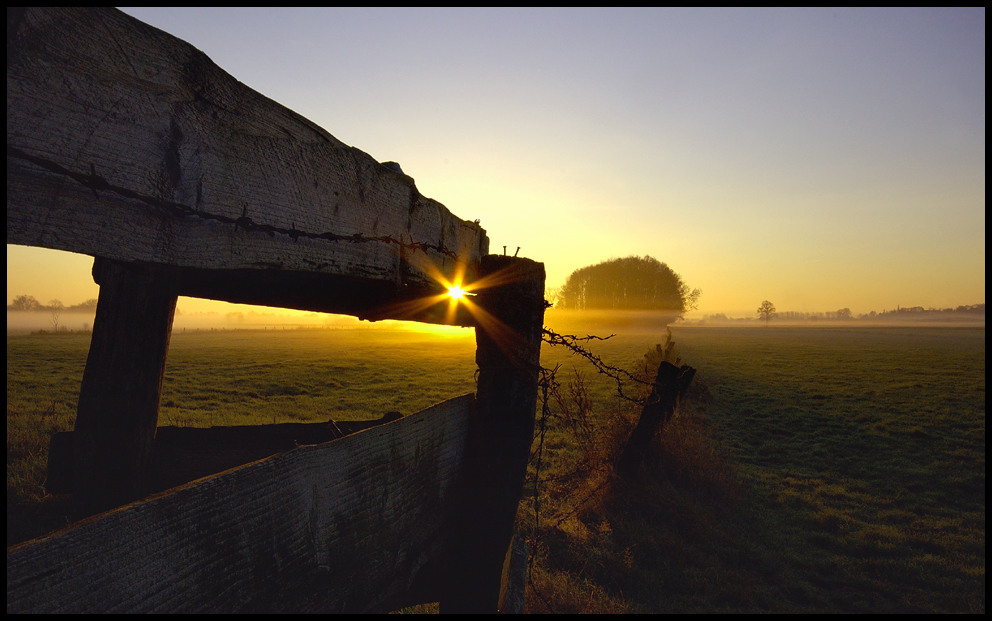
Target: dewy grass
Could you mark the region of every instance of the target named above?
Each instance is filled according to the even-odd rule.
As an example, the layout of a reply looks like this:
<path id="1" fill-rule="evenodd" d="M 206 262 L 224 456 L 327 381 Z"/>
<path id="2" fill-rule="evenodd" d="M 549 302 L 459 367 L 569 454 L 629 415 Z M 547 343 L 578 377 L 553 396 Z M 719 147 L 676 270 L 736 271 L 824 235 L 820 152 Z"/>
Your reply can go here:
<path id="1" fill-rule="evenodd" d="M 750 329 L 677 326 L 671 330 L 684 362 L 698 370 L 688 396 L 656 447 L 653 475 L 640 482 L 617 481 L 610 462 L 637 417 L 637 407 L 618 395 L 617 386 L 568 350 L 544 346 L 542 364 L 557 369 L 560 394 L 534 444 L 542 448 L 536 491 L 533 463 L 519 517 L 520 531 L 528 536 L 532 561 L 528 599 L 530 612 L 985 612 L 985 329 L 941 328 L 819 329 Z M 159 424 L 197 426 L 376 418 L 393 409 L 407 414 L 474 389 L 474 339 L 471 331 L 441 339 L 406 331 L 300 330 L 175 332 L 170 346 Z M 58 527 L 62 500 L 43 496 L 44 470 L 50 434 L 72 428 L 89 336 L 8 334 L 8 543 Z M 663 333 L 622 333 L 606 341 L 592 341 L 589 348 L 612 364 L 642 373 L 645 350 L 664 339 Z"/>

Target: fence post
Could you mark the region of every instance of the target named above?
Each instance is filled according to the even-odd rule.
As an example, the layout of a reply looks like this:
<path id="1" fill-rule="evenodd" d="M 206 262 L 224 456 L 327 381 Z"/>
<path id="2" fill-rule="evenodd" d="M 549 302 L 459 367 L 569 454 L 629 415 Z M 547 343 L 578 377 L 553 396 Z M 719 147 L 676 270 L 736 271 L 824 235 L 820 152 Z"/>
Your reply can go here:
<path id="1" fill-rule="evenodd" d="M 80 390 L 74 434 L 73 494 L 70 512 L 74 521 L 140 499 L 144 494 L 142 482 L 154 439 L 166 357 L 177 299 L 175 280 L 172 271 L 165 267 L 98 259 L 94 262 L 93 275 L 100 289 L 90 348 Z"/>
<path id="2" fill-rule="evenodd" d="M 638 423 L 630 435 L 618 461 L 617 470 L 622 477 L 634 477 L 643 465 L 653 438 L 659 434 L 674 415 L 681 399 L 688 389 L 696 370 L 688 365 L 677 366 L 663 359 L 659 365 L 657 375 L 650 395 L 642 410 Z"/>
<path id="3" fill-rule="evenodd" d="M 478 376 L 476 415 L 467 448 L 467 481 L 452 530 L 452 556 L 440 601 L 441 613 L 493 613 L 498 611 L 503 566 L 512 538 L 515 518 L 522 492 L 533 436 L 538 388 L 543 321 L 545 272 L 543 264 L 521 258 L 488 254 L 483 258 L 475 303 L 478 307 L 476 328 Z"/>

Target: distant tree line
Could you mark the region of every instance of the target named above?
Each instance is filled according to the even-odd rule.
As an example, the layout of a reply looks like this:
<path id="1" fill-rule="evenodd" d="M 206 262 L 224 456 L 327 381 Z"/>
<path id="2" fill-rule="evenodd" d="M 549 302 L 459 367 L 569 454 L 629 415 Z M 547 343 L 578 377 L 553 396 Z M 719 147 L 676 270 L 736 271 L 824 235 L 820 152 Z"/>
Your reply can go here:
<path id="1" fill-rule="evenodd" d="M 701 293 L 699 289 L 691 289 L 683 282 L 682 278 L 664 263 L 650 256 L 617 258 L 575 270 L 556 294 L 555 308 L 577 310 L 657 310 L 681 313 L 696 308 Z"/>
<path id="2" fill-rule="evenodd" d="M 878 312 L 874 311 L 867 313 L 855 315 L 849 308 L 843 308 L 836 311 L 813 312 L 777 311 L 769 301 L 770 308 L 765 306 L 766 300 L 758 309 L 757 314 L 759 319 L 766 321 L 773 319 L 784 321 L 824 321 L 853 320 L 920 319 L 939 319 L 968 318 L 965 316 L 985 315 L 985 304 L 964 305 L 951 308 L 935 309 L 918 306 L 912 307 L 898 307 L 894 310 Z M 721 313 L 704 316 L 704 320 L 720 322 L 745 321 L 748 319 L 735 319 Z"/>
<path id="3" fill-rule="evenodd" d="M 800 320 L 804 321 L 813 320 L 844 320 L 856 318 L 851 310 L 846 308 L 835 311 L 819 312 L 805 312 L 785 311 L 777 313 L 777 318 L 784 320 Z"/>
<path id="4" fill-rule="evenodd" d="M 825 312 L 778 312 L 776 318 L 786 320 L 834 320 L 904 318 L 911 317 L 950 316 L 962 314 L 985 314 L 985 304 L 976 304 L 943 309 L 925 308 L 920 306 L 912 307 L 899 307 L 895 310 L 878 312 L 874 311 L 867 313 L 855 315 L 847 308 Z"/>
<path id="5" fill-rule="evenodd" d="M 967 305 L 963 305 L 952 308 L 934 309 L 936 308 L 925 308 L 920 306 L 910 307 L 898 307 L 894 310 L 879 312 L 871 311 L 870 313 L 859 315 L 858 318 L 867 319 L 872 319 L 899 318 L 911 316 L 916 317 L 928 317 L 951 316 L 966 314 L 970 315 L 985 314 L 985 303 L 981 304 Z"/>
<path id="6" fill-rule="evenodd" d="M 67 306 L 57 299 L 50 301 L 48 305 L 41 304 L 35 297 L 27 295 L 21 295 L 14 298 L 11 304 L 7 305 L 7 311 L 30 311 L 53 312 L 94 312 L 97 305 L 97 299 L 91 299 L 79 304 Z"/>

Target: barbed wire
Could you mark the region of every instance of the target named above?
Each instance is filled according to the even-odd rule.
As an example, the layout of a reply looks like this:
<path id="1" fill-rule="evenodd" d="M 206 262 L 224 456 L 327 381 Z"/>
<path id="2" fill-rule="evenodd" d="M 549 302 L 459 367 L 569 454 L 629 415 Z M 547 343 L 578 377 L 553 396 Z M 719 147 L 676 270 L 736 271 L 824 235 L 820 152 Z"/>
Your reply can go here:
<path id="1" fill-rule="evenodd" d="M 540 500 L 540 473 L 542 465 L 543 449 L 547 423 L 551 415 L 549 393 L 558 389 L 558 383 L 556 379 L 556 375 L 559 365 L 552 369 L 540 367 L 539 384 L 542 395 L 542 413 L 539 421 L 538 446 L 534 454 L 535 464 L 533 488 L 533 504 L 535 519 L 533 531 L 536 545 L 540 532 L 541 503 Z M 537 554 L 531 554 L 529 557 L 527 574 L 529 583 L 533 584 L 533 569 Z"/>
<path id="2" fill-rule="evenodd" d="M 651 386 L 652 382 L 646 381 L 621 368 L 610 365 L 589 350 L 578 344 L 582 341 L 599 340 L 607 340 L 615 336 L 602 337 L 589 335 L 584 337 L 567 334 L 560 334 L 545 327 L 542 331 L 542 340 L 552 346 L 562 346 L 587 360 L 598 372 L 615 380 L 617 385 L 617 393 L 622 399 L 643 405 L 644 400 L 626 395 L 623 390 L 624 381 L 629 381 L 640 385 Z"/>
<path id="3" fill-rule="evenodd" d="M 248 231 L 287 236 L 294 240 L 302 238 L 334 242 L 361 243 L 375 242 L 398 245 L 404 248 L 426 252 L 431 251 L 453 258 L 458 258 L 458 254 L 441 243 L 434 244 L 398 239 L 391 235 L 379 236 L 367 236 L 361 233 L 342 234 L 329 231 L 321 232 L 312 232 L 295 228 L 295 222 L 289 228 L 254 222 L 247 214 L 247 205 L 243 208 L 241 216 L 236 218 L 202 211 L 181 203 L 174 202 L 143 194 L 127 188 L 112 185 L 105 178 L 98 175 L 92 165 L 88 174 L 71 171 L 59 164 L 27 153 L 8 144 L 7 149 L 7 156 L 30 162 L 52 173 L 68 177 L 92 191 L 98 198 L 100 192 L 109 192 L 129 199 L 136 200 L 179 217 L 187 217 L 233 225 Z"/>
<path id="4" fill-rule="evenodd" d="M 532 590 L 548 609 L 553 611 L 554 607 L 541 592 L 534 580 L 533 571 L 539 552 L 542 514 L 543 508 L 540 497 L 542 486 L 541 472 L 543 465 L 544 444 L 549 420 L 552 416 L 551 409 L 551 395 L 560 391 L 560 384 L 557 379 L 557 373 L 561 366 L 557 365 L 553 368 L 539 367 L 539 386 L 541 393 L 541 414 L 536 435 L 537 446 L 533 454 L 534 466 L 532 496 L 534 519 L 532 530 L 535 549 L 528 559 L 527 581 Z M 544 326 L 542 330 L 542 341 L 552 346 L 564 347 L 588 361 L 598 372 L 611 378 L 616 382 L 618 396 L 633 403 L 643 404 L 644 400 L 635 398 L 625 394 L 623 388 L 625 382 L 648 386 L 653 385 L 621 368 L 608 364 L 582 344 L 594 341 L 607 341 L 616 335 L 603 337 L 594 335 L 580 336 L 569 334 L 560 334 Z M 560 526 L 566 519 L 580 510 L 582 506 L 603 489 L 606 483 L 602 481 L 569 511 L 560 516 L 554 526 Z"/>

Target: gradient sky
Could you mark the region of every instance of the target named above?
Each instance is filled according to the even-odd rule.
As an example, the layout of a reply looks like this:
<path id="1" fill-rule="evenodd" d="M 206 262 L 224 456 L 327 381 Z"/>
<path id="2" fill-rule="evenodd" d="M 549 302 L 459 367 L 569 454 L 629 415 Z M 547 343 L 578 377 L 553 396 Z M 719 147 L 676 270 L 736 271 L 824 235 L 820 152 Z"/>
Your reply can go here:
<path id="1" fill-rule="evenodd" d="M 123 8 L 125 12 L 191 43 L 243 83 L 315 122 L 334 136 L 382 161 L 398 161 L 423 194 L 441 202 L 462 219 L 481 219 L 495 253 L 503 249 L 546 263 L 549 287 L 559 287 L 576 268 L 616 257 L 648 254 L 666 263 L 702 294 L 697 314 L 752 316 L 763 299 L 772 300 L 780 311 L 830 311 L 849 307 L 855 314 L 912 306 L 943 308 L 985 302 L 985 8 L 871 9 L 559 9 Z M 87 257 L 8 246 L 8 301 L 20 293 L 72 304 L 98 296 Z M 183 297 L 179 310 L 210 308 Z"/>

